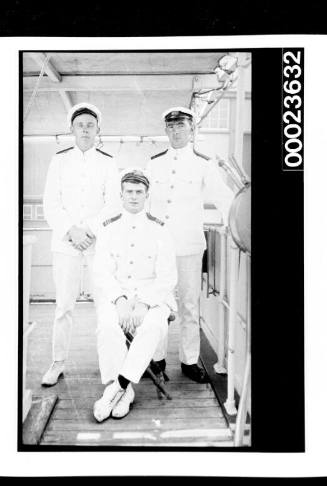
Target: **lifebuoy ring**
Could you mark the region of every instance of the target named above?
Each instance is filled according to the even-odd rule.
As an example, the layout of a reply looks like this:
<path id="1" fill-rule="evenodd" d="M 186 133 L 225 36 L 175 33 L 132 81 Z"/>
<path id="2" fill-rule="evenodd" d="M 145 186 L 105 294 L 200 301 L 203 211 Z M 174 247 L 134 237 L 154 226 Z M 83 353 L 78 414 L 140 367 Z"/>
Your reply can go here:
<path id="1" fill-rule="evenodd" d="M 237 246 L 243 251 L 246 252 L 251 253 L 251 184 L 248 184 L 237 193 L 232 203 L 229 214 L 229 226 L 232 237 Z"/>

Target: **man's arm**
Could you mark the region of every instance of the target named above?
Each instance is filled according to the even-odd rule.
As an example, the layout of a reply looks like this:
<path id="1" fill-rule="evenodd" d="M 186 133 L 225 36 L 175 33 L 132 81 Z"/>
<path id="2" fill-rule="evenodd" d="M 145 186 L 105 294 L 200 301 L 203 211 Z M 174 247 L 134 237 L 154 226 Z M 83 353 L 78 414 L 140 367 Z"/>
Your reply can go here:
<path id="1" fill-rule="evenodd" d="M 133 307 L 131 302 L 124 293 L 115 276 L 116 270 L 116 263 L 110 253 L 110 237 L 104 228 L 98 234 L 95 255 L 93 265 L 93 273 L 94 289 L 98 304 L 99 306 L 103 302 L 110 302 L 116 306 L 120 326 L 121 326 L 124 332 L 127 331 L 133 332 L 134 326 L 131 320 L 132 311 Z"/>
<path id="2" fill-rule="evenodd" d="M 227 185 L 220 174 L 217 166 L 215 166 L 213 160 L 208 160 L 210 161 L 205 162 L 204 177 L 204 183 L 206 191 L 211 200 L 215 205 L 220 212 L 222 216 L 224 225 L 228 226 L 228 218 L 230 207 L 234 197 L 234 193 Z"/>
<path id="3" fill-rule="evenodd" d="M 61 198 L 60 175 L 60 159 L 55 155 L 51 160 L 47 175 L 43 200 L 43 205 L 45 217 L 51 229 L 53 229 L 58 237 L 62 239 L 66 236 L 68 240 L 67 232 L 73 227 L 73 223 L 67 211 L 64 209 Z"/>

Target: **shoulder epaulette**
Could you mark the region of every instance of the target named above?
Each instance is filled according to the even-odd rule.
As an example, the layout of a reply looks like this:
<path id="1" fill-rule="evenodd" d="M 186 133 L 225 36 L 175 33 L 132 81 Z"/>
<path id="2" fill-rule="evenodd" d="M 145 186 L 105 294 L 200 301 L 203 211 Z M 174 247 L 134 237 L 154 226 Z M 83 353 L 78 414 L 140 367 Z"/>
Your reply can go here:
<path id="1" fill-rule="evenodd" d="M 75 147 L 71 147 L 64 149 L 56 153 L 57 154 L 65 153 L 66 152 L 73 149 Z"/>
<path id="2" fill-rule="evenodd" d="M 152 160 L 165 154 L 169 151 L 168 150 L 167 148 L 166 150 L 162 152 L 155 155 L 151 156 L 151 160 Z"/>
<path id="3" fill-rule="evenodd" d="M 100 152 L 102 154 L 111 158 L 113 158 L 113 156 L 97 148 L 96 151 Z"/>
<path id="4" fill-rule="evenodd" d="M 193 152 L 198 156 L 206 160 L 210 160 L 210 157 L 201 153 L 197 152 L 194 148 L 193 151 Z"/>
<path id="5" fill-rule="evenodd" d="M 150 220 L 155 222 L 161 225 L 162 227 L 165 223 L 164 222 L 157 218 L 153 216 L 149 213 L 147 211 L 146 215 Z"/>
<path id="6" fill-rule="evenodd" d="M 116 221 L 121 218 L 122 214 L 121 213 L 116 216 L 111 218 L 110 218 L 106 220 L 102 223 L 104 225 L 102 226 L 107 226 L 107 225 Z"/>

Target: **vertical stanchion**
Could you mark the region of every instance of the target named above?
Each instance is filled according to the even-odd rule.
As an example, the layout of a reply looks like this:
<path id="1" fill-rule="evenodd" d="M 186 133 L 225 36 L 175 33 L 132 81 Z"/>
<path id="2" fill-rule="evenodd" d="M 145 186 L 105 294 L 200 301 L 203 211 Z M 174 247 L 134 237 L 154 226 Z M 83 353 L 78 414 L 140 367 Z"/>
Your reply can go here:
<path id="1" fill-rule="evenodd" d="M 243 442 L 245 423 L 246 423 L 247 407 L 246 408 L 250 385 L 251 361 L 251 292 L 251 257 L 248 253 L 246 257 L 247 285 L 247 323 L 246 346 L 246 362 L 243 383 L 236 422 L 234 444 L 236 446 L 241 446 Z"/>
<path id="2" fill-rule="evenodd" d="M 22 380 L 23 392 L 22 415 L 22 420 L 24 421 L 30 409 L 32 401 L 32 391 L 26 388 L 27 357 L 27 353 L 28 337 L 34 326 L 34 324 L 29 324 L 29 309 L 30 289 L 32 254 L 32 246 L 36 240 L 36 236 L 24 236 L 23 239 L 23 373 Z"/>
<path id="3" fill-rule="evenodd" d="M 219 321 L 218 334 L 218 347 L 217 351 L 218 361 L 214 366 L 215 372 L 219 374 L 226 374 L 227 371 L 224 365 L 225 355 L 225 312 L 224 303 L 226 284 L 226 244 L 227 238 L 226 231 L 219 232 L 221 241 L 220 250 L 220 272 L 219 295 L 219 310 L 218 317 Z"/>
<path id="4" fill-rule="evenodd" d="M 212 262 L 211 255 L 211 236 L 212 232 L 210 226 L 208 229 L 207 252 L 207 288 L 206 297 L 209 298 L 210 290 L 210 275 L 211 269 L 210 271 L 211 265 L 211 260 Z"/>
<path id="5" fill-rule="evenodd" d="M 227 399 L 224 405 L 228 414 L 235 415 L 237 412 L 235 405 L 234 391 L 235 375 L 235 334 L 237 311 L 237 295 L 238 273 L 238 259 L 239 249 L 231 238 L 229 238 L 230 244 L 230 285 L 229 306 L 228 333 L 228 360 L 227 371 L 228 375 L 227 384 Z"/>
<path id="6" fill-rule="evenodd" d="M 243 67 L 238 70 L 238 76 L 236 90 L 236 103 L 235 126 L 235 131 L 234 154 L 235 158 L 238 164 L 242 165 L 243 157 L 244 130 L 244 116 L 245 110 L 244 106 L 245 102 L 245 72 Z M 238 53 L 238 61 L 241 66 L 244 61 L 246 54 L 242 53 Z"/>

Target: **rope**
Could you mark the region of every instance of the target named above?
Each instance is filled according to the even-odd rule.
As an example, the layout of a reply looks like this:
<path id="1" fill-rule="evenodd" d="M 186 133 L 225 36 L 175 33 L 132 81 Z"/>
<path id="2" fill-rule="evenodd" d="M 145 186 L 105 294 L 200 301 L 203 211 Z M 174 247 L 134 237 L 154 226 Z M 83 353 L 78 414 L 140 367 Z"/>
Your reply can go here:
<path id="1" fill-rule="evenodd" d="M 51 56 L 50 54 L 47 54 L 44 60 L 38 79 L 35 86 L 31 97 L 28 104 L 26 111 L 24 115 L 24 122 L 28 116 L 29 113 L 38 89 L 41 79 L 43 76 L 45 68 Z"/>

